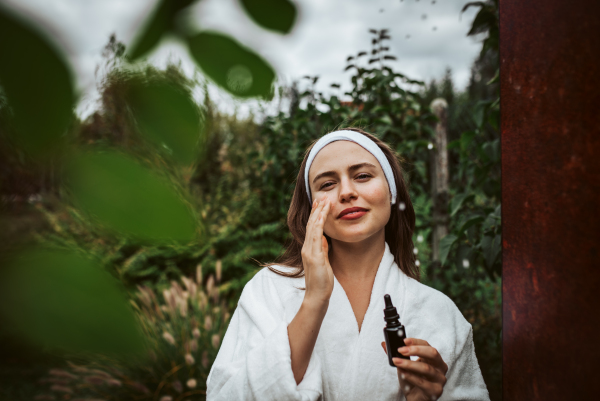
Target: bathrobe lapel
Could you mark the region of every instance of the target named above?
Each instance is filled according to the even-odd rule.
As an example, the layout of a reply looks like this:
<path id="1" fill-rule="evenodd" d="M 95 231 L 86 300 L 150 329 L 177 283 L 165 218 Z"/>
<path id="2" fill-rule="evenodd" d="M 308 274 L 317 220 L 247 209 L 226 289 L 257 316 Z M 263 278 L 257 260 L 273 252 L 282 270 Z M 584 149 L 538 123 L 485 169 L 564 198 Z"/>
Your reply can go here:
<path id="1" fill-rule="evenodd" d="M 373 384 L 380 384 L 381 394 L 377 394 L 377 399 L 389 399 L 387 394 L 398 394 L 398 384 L 396 370 L 389 366 L 386 355 L 381 346 L 381 341 L 384 341 L 383 329 L 385 325 L 383 317 L 384 302 L 383 295 L 390 292 L 396 306 L 400 308 L 403 301 L 400 297 L 399 284 L 401 273 L 395 263 L 387 242 L 386 248 L 375 278 L 368 308 L 366 312 L 360 332 L 349 300 L 340 283 L 335 279 L 329 310 L 324 323 L 326 327 L 321 333 L 325 333 L 329 336 L 335 337 L 337 361 L 341 363 L 339 374 L 335 381 L 335 387 L 336 400 L 361 399 L 374 399 Z"/>

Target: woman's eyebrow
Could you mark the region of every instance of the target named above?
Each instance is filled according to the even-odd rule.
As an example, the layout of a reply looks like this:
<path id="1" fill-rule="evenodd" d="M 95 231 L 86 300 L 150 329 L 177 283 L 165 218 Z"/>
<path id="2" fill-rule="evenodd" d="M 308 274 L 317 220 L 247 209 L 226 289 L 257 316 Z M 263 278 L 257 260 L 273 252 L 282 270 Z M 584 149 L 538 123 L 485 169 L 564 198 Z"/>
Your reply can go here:
<path id="1" fill-rule="evenodd" d="M 364 163 L 360 163 L 352 165 L 351 164 L 348 168 L 347 167 L 348 171 L 352 172 L 361 168 L 365 167 L 369 167 L 376 168 L 376 166 L 372 164 L 367 162 L 362 162 Z M 313 180 L 313 184 L 320 178 L 327 176 L 335 176 L 337 173 L 334 171 L 327 171 L 317 175 Z"/>

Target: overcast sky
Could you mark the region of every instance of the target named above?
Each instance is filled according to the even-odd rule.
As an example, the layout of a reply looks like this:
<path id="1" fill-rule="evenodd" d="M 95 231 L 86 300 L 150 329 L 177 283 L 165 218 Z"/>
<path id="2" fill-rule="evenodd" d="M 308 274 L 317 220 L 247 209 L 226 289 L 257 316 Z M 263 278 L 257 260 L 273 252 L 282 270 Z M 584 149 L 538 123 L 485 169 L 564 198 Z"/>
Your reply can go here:
<path id="1" fill-rule="evenodd" d="M 451 68 L 456 88 L 462 91 L 468 83 L 471 65 L 482 45 L 477 41 L 466 36 L 477 9 L 473 8 L 460 15 L 461 9 L 468 0 L 296 0 L 299 16 L 292 32 L 287 36 L 263 30 L 246 16 L 236 0 L 201 0 L 192 9 L 194 23 L 201 29 L 213 29 L 228 33 L 261 55 L 274 66 L 282 82 L 288 83 L 305 75 L 320 76 L 316 89 L 330 94 L 330 83 L 341 83 L 343 90 L 349 88 L 350 72 L 344 72 L 346 57 L 371 48 L 369 28 L 379 29 L 388 28 L 392 37 L 390 44 L 391 53 L 399 58 L 392 66 L 410 78 L 428 81 L 442 76 L 447 66 Z M 111 33 L 116 33 L 118 39 L 129 44 L 158 1 L 150 0 L 0 0 L 11 7 L 42 22 L 65 50 L 72 64 L 81 96 L 80 114 L 87 114 L 94 108 L 96 68 L 101 63 L 101 52 Z M 168 60 L 181 61 L 185 72 L 192 75 L 195 68 L 184 47 L 172 40 L 166 40 L 148 58 L 153 64 L 164 66 Z M 219 94 L 224 102 L 228 100 L 226 95 Z"/>

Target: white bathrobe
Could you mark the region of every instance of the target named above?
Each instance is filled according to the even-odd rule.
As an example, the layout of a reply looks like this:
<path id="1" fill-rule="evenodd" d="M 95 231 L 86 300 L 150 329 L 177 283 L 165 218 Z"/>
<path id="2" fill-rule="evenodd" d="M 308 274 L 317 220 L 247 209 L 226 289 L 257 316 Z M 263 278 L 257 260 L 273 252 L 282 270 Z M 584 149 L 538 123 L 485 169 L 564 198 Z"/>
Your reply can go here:
<path id="1" fill-rule="evenodd" d="M 387 356 L 381 346 L 384 336 L 384 295 L 389 294 L 409 337 L 423 339 L 437 349 L 448 366 L 447 382 L 440 400 L 490 400 L 476 357 L 472 337 L 472 328 L 452 301 L 442 293 L 406 276 L 398 267 L 386 242 L 385 251 L 376 275 L 368 308 L 360 331 L 350 303 L 344 290 L 336 278 L 328 307 L 306 372 L 300 384 L 296 385 L 291 366 L 291 354 L 287 328 L 301 306 L 305 291 L 296 288 L 305 286 L 304 278 L 289 278 L 278 275 L 265 268 L 257 273 L 245 286 L 218 354 L 207 380 L 207 401 L 254 400 L 258 401 L 311 400 L 405 400 L 398 380 L 396 368 L 389 365 Z M 275 266 L 279 271 L 293 271 L 289 268 Z"/>

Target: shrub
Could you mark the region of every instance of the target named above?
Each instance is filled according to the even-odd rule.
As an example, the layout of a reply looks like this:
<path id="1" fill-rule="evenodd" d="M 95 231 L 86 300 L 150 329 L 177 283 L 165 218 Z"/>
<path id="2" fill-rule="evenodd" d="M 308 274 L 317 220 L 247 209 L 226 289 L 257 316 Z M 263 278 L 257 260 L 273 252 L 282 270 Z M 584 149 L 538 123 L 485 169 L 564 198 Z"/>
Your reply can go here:
<path id="1" fill-rule="evenodd" d="M 202 287 L 202 270 L 199 265 L 195 279 L 182 276 L 180 281 L 173 281 L 162 290 L 140 285 L 131 302 L 137 313 L 147 340 L 148 353 L 145 357 L 132 361 L 125 361 L 100 355 L 71 355 L 65 367 L 52 369 L 39 382 L 48 386 L 48 391 L 39 395 L 37 399 L 56 399 L 62 395 L 67 394 L 74 399 L 121 400 L 128 399 L 147 400 L 151 399 L 170 400 L 200 400 L 205 398 L 207 377 L 216 355 L 230 318 L 230 313 L 224 301 L 220 301 L 214 275 L 208 277 L 206 287 Z"/>

